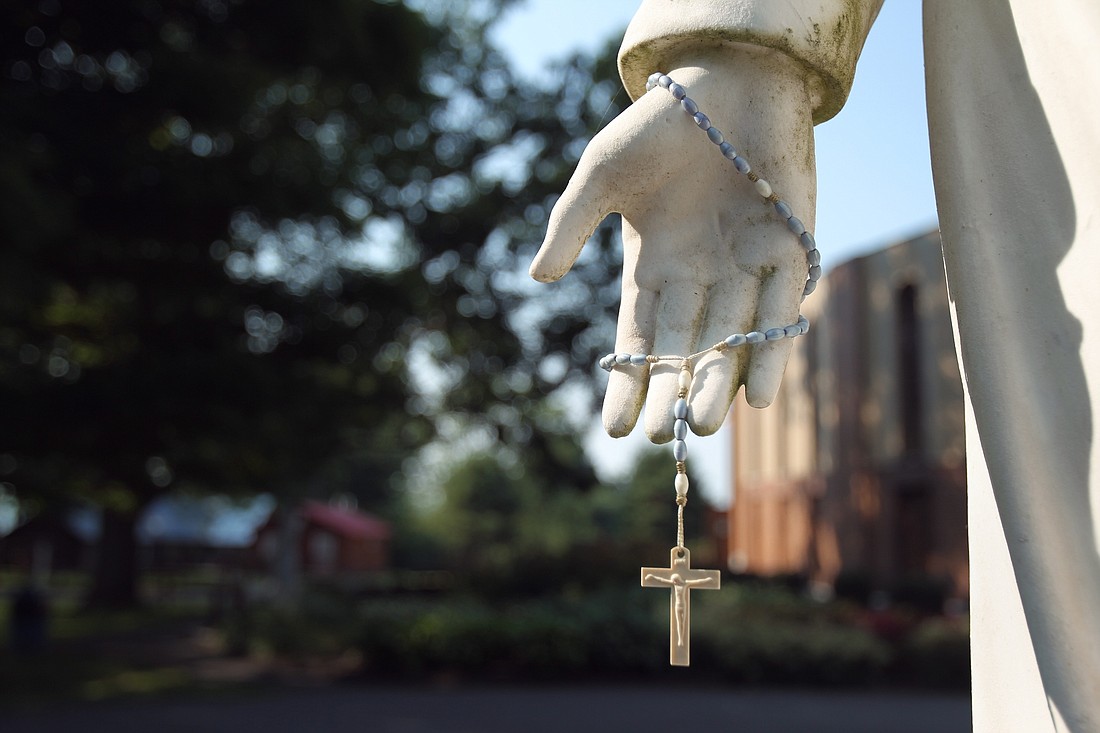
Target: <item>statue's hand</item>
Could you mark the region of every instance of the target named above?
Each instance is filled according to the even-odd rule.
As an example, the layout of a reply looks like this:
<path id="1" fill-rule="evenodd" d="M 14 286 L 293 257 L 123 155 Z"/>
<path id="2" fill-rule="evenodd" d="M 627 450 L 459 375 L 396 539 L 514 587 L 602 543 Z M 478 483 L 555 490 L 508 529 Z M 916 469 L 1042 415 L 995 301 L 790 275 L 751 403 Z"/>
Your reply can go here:
<path id="1" fill-rule="evenodd" d="M 535 279 L 548 283 L 565 275 L 599 222 L 612 211 L 623 216 L 624 272 L 615 353 L 685 355 L 710 347 L 732 334 L 789 325 L 796 322 L 807 270 L 805 251 L 774 209 L 719 151 L 666 89 L 657 87 L 636 101 L 591 141 L 566 189 L 551 213 L 546 238 L 529 271 Z M 668 71 L 726 138 L 812 231 L 816 193 L 810 94 L 801 71 L 784 55 L 725 50 Z M 696 361 L 690 396 L 689 423 L 696 434 L 709 435 L 721 426 L 738 389 L 744 383 L 749 404 L 762 408 L 774 399 L 793 342 L 789 338 L 707 354 Z M 630 433 L 647 399 L 645 429 L 652 442 L 672 439 L 672 407 L 677 397 L 678 362 L 616 367 L 610 377 L 602 415 L 606 431 L 616 437 Z"/>

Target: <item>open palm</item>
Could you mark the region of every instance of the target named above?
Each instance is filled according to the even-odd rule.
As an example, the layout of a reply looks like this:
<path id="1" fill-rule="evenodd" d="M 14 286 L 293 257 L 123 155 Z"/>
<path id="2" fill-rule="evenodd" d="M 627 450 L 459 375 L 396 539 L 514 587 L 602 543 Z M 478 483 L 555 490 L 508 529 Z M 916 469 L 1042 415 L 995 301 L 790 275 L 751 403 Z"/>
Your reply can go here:
<path id="1" fill-rule="evenodd" d="M 565 275 L 599 222 L 614 211 L 623 218 L 624 270 L 615 352 L 686 355 L 713 345 L 729 335 L 795 323 L 806 277 L 806 253 L 773 208 L 696 125 L 668 91 L 659 87 L 641 97 L 590 141 L 568 186 L 551 213 L 547 235 L 530 269 L 534 278 L 548 283 Z M 776 54 L 725 53 L 721 59 L 703 57 L 669 72 L 737 149 L 812 230 L 816 188 L 809 92 L 787 58 Z M 721 426 L 738 389 L 745 384 L 748 403 L 758 407 L 769 405 L 777 390 L 793 342 L 784 339 L 704 356 L 697 363 L 689 397 L 689 423 L 696 434 L 711 434 Z M 645 429 L 652 442 L 671 440 L 679 364 L 667 363 L 617 366 L 610 377 L 602 413 L 606 431 L 616 437 L 629 434 L 647 402 Z"/>

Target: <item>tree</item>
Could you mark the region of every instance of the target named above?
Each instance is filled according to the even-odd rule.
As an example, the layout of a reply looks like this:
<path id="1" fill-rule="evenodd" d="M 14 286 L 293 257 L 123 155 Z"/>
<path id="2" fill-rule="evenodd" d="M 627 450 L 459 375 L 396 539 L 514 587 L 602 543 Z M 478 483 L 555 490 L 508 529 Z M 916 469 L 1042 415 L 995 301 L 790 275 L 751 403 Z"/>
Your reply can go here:
<path id="1" fill-rule="evenodd" d="M 149 500 L 178 485 L 218 491 L 302 491 L 336 460 L 354 454 L 361 495 L 380 496 L 391 490 L 400 462 L 435 436 L 440 416 L 459 414 L 509 440 L 530 440 L 526 419 L 548 393 L 566 383 L 589 378 L 593 356 L 607 340 L 616 269 L 598 261 L 613 245 L 606 229 L 595 254 L 561 294 L 532 307 L 523 273 L 553 198 L 611 94 L 594 63 L 579 58 L 564 70 L 560 93 L 517 86 L 498 55 L 480 42 L 500 3 L 421 3 L 424 13 L 391 1 L 337 0 L 275 5 L 248 0 L 131 0 L 106 5 L 46 0 L 0 10 L 6 33 L 0 48 L 0 220 L 7 240 L 0 252 L 0 466 L 24 503 L 92 502 L 104 509 L 105 527 L 92 600 L 123 605 L 135 601 L 134 520 Z"/>

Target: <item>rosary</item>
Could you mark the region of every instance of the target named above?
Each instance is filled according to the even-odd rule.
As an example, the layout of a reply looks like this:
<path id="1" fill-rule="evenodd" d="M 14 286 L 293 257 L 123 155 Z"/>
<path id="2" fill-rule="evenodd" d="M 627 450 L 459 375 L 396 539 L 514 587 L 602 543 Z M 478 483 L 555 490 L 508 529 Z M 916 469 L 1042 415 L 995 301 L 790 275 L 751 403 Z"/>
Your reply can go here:
<path id="1" fill-rule="evenodd" d="M 693 362 L 711 352 L 721 353 L 737 347 L 799 336 L 808 332 L 809 322 L 800 314 L 795 324 L 732 334 L 719 343 L 690 355 L 608 354 L 600 359 L 599 365 L 609 372 L 617 366 L 653 364 L 661 362 L 679 362 L 678 398 L 674 405 L 673 456 L 676 462 L 675 490 L 677 507 L 677 544 L 670 550 L 670 565 L 666 568 L 641 567 L 641 586 L 646 587 L 663 587 L 670 590 L 670 665 L 687 667 L 690 663 L 690 590 L 695 589 L 720 589 L 720 571 L 692 569 L 684 538 L 684 513 L 689 485 L 686 469 L 689 402 L 688 398 L 693 376 Z M 752 171 L 751 167 L 686 93 L 686 89 L 658 71 L 647 78 L 646 91 L 659 87 L 667 90 L 738 172 L 746 176 L 763 199 L 771 204 L 806 251 L 808 266 L 807 280 L 802 295 L 803 300 L 815 290 L 821 274 L 820 255 L 814 237 L 793 213 L 789 205 L 776 194 L 769 183 Z"/>

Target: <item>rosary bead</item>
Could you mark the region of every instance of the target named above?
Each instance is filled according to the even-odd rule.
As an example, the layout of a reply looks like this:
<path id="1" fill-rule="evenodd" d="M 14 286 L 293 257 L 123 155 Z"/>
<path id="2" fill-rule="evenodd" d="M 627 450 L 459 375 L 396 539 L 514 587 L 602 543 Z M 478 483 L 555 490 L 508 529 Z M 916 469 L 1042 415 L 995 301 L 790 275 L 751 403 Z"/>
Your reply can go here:
<path id="1" fill-rule="evenodd" d="M 681 392 L 685 392 L 690 389 L 692 381 L 692 375 L 690 371 L 686 370 L 680 370 L 678 377 L 678 388 Z"/>
<path id="2" fill-rule="evenodd" d="M 812 250 L 817 248 L 816 242 L 813 236 L 809 231 L 805 231 L 800 236 L 800 240 L 803 247 L 808 251 Z"/>
<path id="3" fill-rule="evenodd" d="M 727 141 L 726 141 L 719 144 L 719 148 L 724 157 L 732 161 L 737 157 L 737 152 L 733 145 Z"/>
<path id="4" fill-rule="evenodd" d="M 763 197 L 767 198 L 772 195 L 772 187 L 765 179 L 758 179 L 754 184 L 757 192 Z"/>
<path id="5" fill-rule="evenodd" d="M 800 326 L 802 334 L 808 333 L 810 325 L 808 320 L 804 316 L 800 315 L 798 321 L 798 325 Z"/>
<path id="6" fill-rule="evenodd" d="M 630 355 L 628 354 L 622 353 L 615 356 L 615 363 L 621 365 L 625 365 L 630 363 Z"/>
<path id="7" fill-rule="evenodd" d="M 745 334 L 736 333 L 728 337 L 723 342 L 730 347 L 737 347 L 747 343 Z"/>
<path id="8" fill-rule="evenodd" d="M 813 280 L 808 280 L 805 285 L 803 293 L 803 297 L 807 296 L 813 293 L 816 289 L 817 285 L 817 281 Z"/>
<path id="9" fill-rule="evenodd" d="M 657 84 L 663 88 L 668 89 L 673 82 L 671 78 L 664 74 L 662 74 L 658 77 Z"/>
<path id="10" fill-rule="evenodd" d="M 708 116 L 701 112 L 696 112 L 693 116 L 693 118 L 698 127 L 704 131 L 708 131 L 711 127 L 711 123 Z"/>
<path id="11" fill-rule="evenodd" d="M 793 324 L 788 326 L 784 329 L 786 337 L 791 338 L 797 337 L 803 333 L 801 326 L 798 324 Z"/>
<path id="12" fill-rule="evenodd" d="M 765 338 L 769 341 L 779 340 L 785 337 L 786 334 L 784 328 L 780 328 L 779 327 L 768 329 L 765 333 Z"/>
<path id="13" fill-rule="evenodd" d="M 685 97 L 680 100 L 681 107 L 689 114 L 694 115 L 699 111 L 699 109 L 696 102 L 689 97 Z"/>
<path id="14" fill-rule="evenodd" d="M 765 334 L 758 331 L 752 331 L 746 334 L 745 333 L 746 342 L 751 344 L 755 344 L 760 343 L 766 340 Z"/>
<path id="15" fill-rule="evenodd" d="M 685 440 L 688 432 L 688 425 L 686 419 L 677 419 L 674 423 L 674 427 L 673 431 L 675 439 L 680 440 Z"/>
<path id="16" fill-rule="evenodd" d="M 673 440 L 673 455 L 676 461 L 686 461 L 687 453 L 687 443 L 683 440 Z"/>
<path id="17" fill-rule="evenodd" d="M 774 208 L 779 215 L 786 220 L 790 218 L 793 214 L 793 213 L 790 207 L 786 202 L 781 200 L 774 204 Z"/>
<path id="18" fill-rule="evenodd" d="M 806 232 L 806 228 L 801 220 L 794 216 L 792 216 L 787 219 L 788 228 L 796 235 L 800 235 Z"/>
<path id="19" fill-rule="evenodd" d="M 679 398 L 674 405 L 673 414 L 676 419 L 686 419 L 688 414 L 688 404 L 685 398 Z"/>
<path id="20" fill-rule="evenodd" d="M 616 362 L 615 355 L 610 354 L 601 358 L 599 362 L 599 366 L 605 370 L 611 371 Z"/>
<path id="21" fill-rule="evenodd" d="M 647 363 L 647 355 L 643 354 L 635 354 L 630 356 L 630 364 L 637 366 L 643 365 Z"/>
<path id="22" fill-rule="evenodd" d="M 655 72 L 648 77 L 647 82 L 647 89 L 651 89 L 657 85 L 659 80 L 662 75 L 660 72 Z"/>
<path id="23" fill-rule="evenodd" d="M 678 496 L 686 496 L 689 488 L 689 480 L 687 474 L 678 473 L 675 478 L 674 483 L 675 490 Z"/>
<path id="24" fill-rule="evenodd" d="M 814 249 L 807 252 L 807 260 L 811 266 L 815 266 L 820 265 L 821 259 L 819 250 Z"/>
<path id="25" fill-rule="evenodd" d="M 712 126 L 707 131 L 707 135 L 711 142 L 717 145 L 721 145 L 724 141 L 724 136 L 717 128 Z"/>
<path id="26" fill-rule="evenodd" d="M 734 165 L 738 172 L 745 174 L 749 173 L 751 171 L 751 167 L 747 160 L 740 156 L 736 156 L 733 160 Z"/>
<path id="27" fill-rule="evenodd" d="M 679 101 L 686 97 L 686 89 L 680 85 L 675 83 L 671 83 L 668 88 L 674 99 Z"/>
<path id="28" fill-rule="evenodd" d="M 810 267 L 808 273 L 808 279 L 811 281 L 817 281 L 820 279 L 822 271 L 820 265 L 815 265 Z"/>

